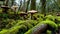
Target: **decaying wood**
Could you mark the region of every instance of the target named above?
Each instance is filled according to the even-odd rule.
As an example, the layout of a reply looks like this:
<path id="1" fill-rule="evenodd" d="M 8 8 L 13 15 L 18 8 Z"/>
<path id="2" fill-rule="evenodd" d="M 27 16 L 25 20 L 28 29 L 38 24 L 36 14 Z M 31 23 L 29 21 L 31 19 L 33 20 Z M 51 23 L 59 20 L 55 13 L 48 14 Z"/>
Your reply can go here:
<path id="1" fill-rule="evenodd" d="M 48 27 L 47 24 L 42 24 L 41 26 L 37 28 L 37 30 L 32 33 L 35 34 L 41 34 L 41 32 L 45 31 L 47 28 Z"/>
<path id="2" fill-rule="evenodd" d="M 60 34 L 60 27 L 58 27 L 58 34 Z"/>

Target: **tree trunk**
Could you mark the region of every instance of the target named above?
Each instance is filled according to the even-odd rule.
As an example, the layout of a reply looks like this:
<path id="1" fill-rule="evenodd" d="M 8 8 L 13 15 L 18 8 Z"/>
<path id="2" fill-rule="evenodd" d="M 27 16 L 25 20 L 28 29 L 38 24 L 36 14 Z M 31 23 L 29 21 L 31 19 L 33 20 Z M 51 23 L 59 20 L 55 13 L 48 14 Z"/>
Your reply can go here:
<path id="1" fill-rule="evenodd" d="M 14 3 L 14 0 L 10 0 L 12 1 L 11 7 Z"/>
<path id="2" fill-rule="evenodd" d="M 28 10 L 28 5 L 29 7 L 30 0 L 27 1 L 27 2 L 26 13 Z"/>
<path id="3" fill-rule="evenodd" d="M 5 6 L 9 6 L 8 5 L 9 0 L 5 0 Z"/>
<path id="4" fill-rule="evenodd" d="M 57 2 L 60 8 L 60 0 L 57 0 Z"/>
<path id="5" fill-rule="evenodd" d="M 46 0 L 41 0 L 42 4 L 42 14 L 46 14 L 45 8 L 46 6 Z"/>
<path id="6" fill-rule="evenodd" d="M 31 10 L 36 10 L 36 0 L 31 0 Z"/>
<path id="7" fill-rule="evenodd" d="M 21 9 L 22 4 L 22 0 L 20 0 L 20 5 L 18 10 L 20 11 Z"/>

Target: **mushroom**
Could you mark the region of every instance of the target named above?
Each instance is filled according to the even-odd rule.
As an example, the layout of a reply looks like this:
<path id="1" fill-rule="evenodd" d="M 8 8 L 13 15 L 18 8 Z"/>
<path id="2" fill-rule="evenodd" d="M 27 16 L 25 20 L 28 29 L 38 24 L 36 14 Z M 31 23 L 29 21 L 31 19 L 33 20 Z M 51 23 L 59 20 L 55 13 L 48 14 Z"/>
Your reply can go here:
<path id="1" fill-rule="evenodd" d="M 20 12 L 20 16 L 23 16 L 28 14 L 24 12 Z"/>
<path id="2" fill-rule="evenodd" d="M 3 6 L 2 4 L 1 8 L 3 8 L 2 12 L 7 13 L 8 9 L 10 9 L 10 7 L 8 6 Z"/>
<path id="3" fill-rule="evenodd" d="M 24 12 L 20 12 L 20 16 L 24 18 L 24 19 L 28 19 L 26 18 L 28 14 Z"/>
<path id="4" fill-rule="evenodd" d="M 30 19 L 32 19 L 33 14 L 37 13 L 37 11 L 33 10 L 27 12 L 30 13 Z"/>
<path id="5" fill-rule="evenodd" d="M 15 10 L 19 7 L 18 6 L 14 6 L 14 5 L 10 8 L 14 11 L 17 11 Z"/>
<path id="6" fill-rule="evenodd" d="M 28 11 L 28 13 L 32 13 L 33 14 L 38 12 L 34 10 L 30 10 L 32 11 Z"/>

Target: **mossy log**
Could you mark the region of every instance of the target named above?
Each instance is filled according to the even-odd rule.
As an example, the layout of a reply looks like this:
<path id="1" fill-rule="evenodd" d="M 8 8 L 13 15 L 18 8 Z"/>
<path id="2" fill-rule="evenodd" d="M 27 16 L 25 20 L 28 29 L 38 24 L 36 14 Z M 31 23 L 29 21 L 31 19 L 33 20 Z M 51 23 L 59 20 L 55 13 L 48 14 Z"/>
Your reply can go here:
<path id="1" fill-rule="evenodd" d="M 26 32 L 25 34 L 40 34 L 47 29 L 48 25 L 47 27 L 47 24 L 40 24 L 42 25 L 39 24 L 37 25 L 31 29 Z"/>
<path id="2" fill-rule="evenodd" d="M 47 28 L 47 24 L 43 24 L 39 27 L 38 28 L 33 34 L 41 34 L 41 32 L 45 31 Z"/>

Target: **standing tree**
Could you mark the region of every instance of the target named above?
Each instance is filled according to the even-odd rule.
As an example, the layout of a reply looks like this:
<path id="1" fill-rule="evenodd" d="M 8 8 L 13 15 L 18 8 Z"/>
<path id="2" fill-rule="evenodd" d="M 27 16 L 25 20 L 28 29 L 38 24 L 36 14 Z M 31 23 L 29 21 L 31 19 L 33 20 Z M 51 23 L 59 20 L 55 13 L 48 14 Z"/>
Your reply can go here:
<path id="1" fill-rule="evenodd" d="M 46 0 L 41 0 L 42 6 L 42 14 L 46 14 L 45 8 L 46 6 Z"/>
<path id="2" fill-rule="evenodd" d="M 31 0 L 31 10 L 36 10 L 36 0 Z"/>
<path id="3" fill-rule="evenodd" d="M 23 4 L 24 8 L 24 13 L 26 10 L 26 8 L 25 3 L 26 5 L 25 1 L 27 0 L 24 0 L 24 4 L 23 2 L 24 6 Z"/>
<path id="4" fill-rule="evenodd" d="M 57 0 L 58 5 L 60 6 L 60 0 Z"/>
<path id="5" fill-rule="evenodd" d="M 13 5 L 15 0 L 11 0 L 12 2 L 11 7 Z"/>
<path id="6" fill-rule="evenodd" d="M 21 9 L 22 4 L 22 0 L 20 0 L 20 5 L 18 10 L 20 11 Z"/>
<path id="7" fill-rule="evenodd" d="M 8 6 L 8 4 L 9 0 L 5 0 L 5 5 Z"/>
<path id="8" fill-rule="evenodd" d="M 29 7 L 30 0 L 27 1 L 27 2 L 26 13 L 28 10 L 28 5 Z"/>

